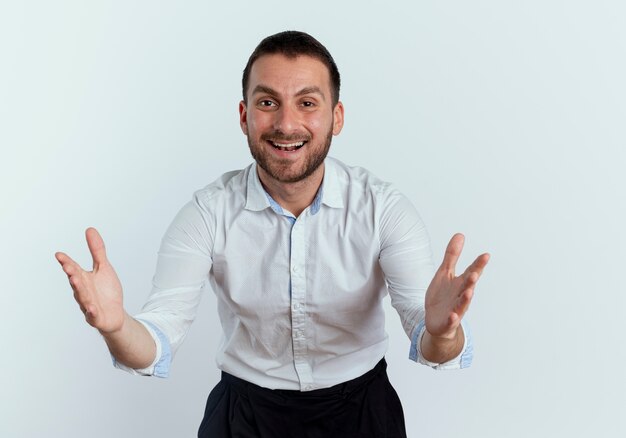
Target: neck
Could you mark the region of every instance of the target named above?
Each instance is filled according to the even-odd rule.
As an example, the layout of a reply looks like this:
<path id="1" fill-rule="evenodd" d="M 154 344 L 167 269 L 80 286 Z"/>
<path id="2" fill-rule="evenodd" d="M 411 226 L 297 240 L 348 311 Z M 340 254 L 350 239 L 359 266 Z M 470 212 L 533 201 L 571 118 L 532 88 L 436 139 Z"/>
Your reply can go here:
<path id="1" fill-rule="evenodd" d="M 324 164 L 322 163 L 310 176 L 301 181 L 290 183 L 278 181 L 273 178 L 264 170 L 257 165 L 257 172 L 262 185 L 267 192 L 283 209 L 288 211 L 297 217 L 312 203 L 321 185 L 324 174 Z"/>

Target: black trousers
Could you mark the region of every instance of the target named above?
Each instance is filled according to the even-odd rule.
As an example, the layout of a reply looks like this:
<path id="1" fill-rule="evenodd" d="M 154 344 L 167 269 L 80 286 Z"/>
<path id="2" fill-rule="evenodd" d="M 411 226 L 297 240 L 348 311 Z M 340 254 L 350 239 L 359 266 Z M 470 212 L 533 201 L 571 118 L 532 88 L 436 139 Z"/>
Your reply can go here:
<path id="1" fill-rule="evenodd" d="M 372 370 L 355 379 L 332 387 L 306 392 L 286 390 L 272 390 L 255 385 L 224 372 L 221 380 L 209 395 L 203 420 L 199 429 L 198 438 L 392 438 L 406 438 L 404 418 L 401 404 L 396 392 L 389 382 L 386 370 L 387 364 L 383 358 Z"/>

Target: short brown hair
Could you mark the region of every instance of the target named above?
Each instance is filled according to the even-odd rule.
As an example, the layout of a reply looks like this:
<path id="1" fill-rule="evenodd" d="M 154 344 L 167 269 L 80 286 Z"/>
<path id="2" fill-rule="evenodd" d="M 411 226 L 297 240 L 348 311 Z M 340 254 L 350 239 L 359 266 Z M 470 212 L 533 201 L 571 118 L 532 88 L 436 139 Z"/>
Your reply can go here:
<path id="1" fill-rule="evenodd" d="M 340 84 L 340 75 L 335 62 L 328 50 L 318 41 L 310 35 L 306 33 L 298 31 L 284 31 L 264 38 L 255 49 L 249 58 L 243 73 L 242 80 L 242 91 L 244 103 L 247 99 L 246 93 L 248 86 L 250 72 L 253 64 L 260 56 L 271 54 L 281 54 L 289 58 L 293 58 L 303 55 L 310 56 L 317 59 L 326 65 L 328 69 L 331 83 L 331 89 L 333 105 L 337 104 L 339 100 Z"/>

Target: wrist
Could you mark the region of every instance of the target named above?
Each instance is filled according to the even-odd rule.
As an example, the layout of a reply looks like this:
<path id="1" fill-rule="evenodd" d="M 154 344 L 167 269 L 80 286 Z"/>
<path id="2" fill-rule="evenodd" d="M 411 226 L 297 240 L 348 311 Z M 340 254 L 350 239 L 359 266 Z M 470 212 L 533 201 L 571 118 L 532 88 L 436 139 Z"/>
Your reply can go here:
<path id="1" fill-rule="evenodd" d="M 430 362 L 439 363 L 444 363 L 454 358 L 460 354 L 463 349 L 465 342 L 465 335 L 461 326 L 459 326 L 453 333 L 437 336 L 432 335 L 428 330 L 425 330 L 420 343 L 420 350 L 424 358 Z"/>
<path id="2" fill-rule="evenodd" d="M 428 331 L 426 327 L 424 335 L 429 337 L 431 342 L 438 345 L 445 345 L 454 343 L 464 338 L 464 334 L 461 325 L 460 325 L 450 332 L 439 335 L 434 335 Z"/>

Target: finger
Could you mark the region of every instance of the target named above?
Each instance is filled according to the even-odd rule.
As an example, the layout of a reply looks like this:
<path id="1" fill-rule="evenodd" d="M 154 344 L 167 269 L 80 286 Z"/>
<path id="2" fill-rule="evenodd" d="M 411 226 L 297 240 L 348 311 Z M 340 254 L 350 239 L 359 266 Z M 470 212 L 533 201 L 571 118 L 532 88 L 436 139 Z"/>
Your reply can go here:
<path id="1" fill-rule="evenodd" d="M 464 274 L 467 274 L 471 272 L 475 272 L 480 276 L 482 273 L 490 258 L 490 254 L 486 253 L 477 257 L 474 261 L 466 270 Z"/>
<path id="2" fill-rule="evenodd" d="M 460 297 L 469 289 L 470 289 L 474 288 L 480 276 L 477 273 L 473 272 L 466 272 L 463 276 L 463 280 L 462 285 L 458 294 L 459 298 Z"/>
<path id="3" fill-rule="evenodd" d="M 87 321 L 87 322 L 91 324 L 95 320 L 96 316 L 96 310 L 95 306 L 91 305 L 85 305 L 84 312 L 85 317 Z"/>
<path id="4" fill-rule="evenodd" d="M 93 324 L 95 317 L 95 307 L 91 304 L 85 304 L 77 301 L 87 323 L 93 326 L 95 324 Z"/>
<path id="5" fill-rule="evenodd" d="M 82 268 L 72 258 L 65 254 L 61 252 L 56 252 L 55 257 L 61 265 L 63 270 L 68 276 L 72 275 L 76 275 L 82 271 Z"/>
<path id="6" fill-rule="evenodd" d="M 463 285 L 461 289 L 461 292 L 466 289 L 475 286 L 481 275 L 489 259 L 489 254 L 483 254 L 476 259 L 465 271 L 459 278 L 463 278 Z"/>
<path id="7" fill-rule="evenodd" d="M 97 304 L 89 304 L 85 306 L 85 310 L 84 314 L 86 322 L 90 325 L 96 328 L 100 327 L 103 323 L 103 313 Z"/>
<path id="8" fill-rule="evenodd" d="M 93 314 L 95 313 L 95 304 L 92 295 L 81 278 L 77 277 L 70 278 L 70 283 L 74 292 L 74 299 L 78 304 L 80 309 L 83 313 L 86 318 L 93 318 Z"/>
<path id="9" fill-rule="evenodd" d="M 464 236 L 460 233 L 456 233 L 451 239 L 447 247 L 441 267 L 444 270 L 450 272 L 454 274 L 455 267 L 462 250 L 464 243 Z"/>
<path id="10" fill-rule="evenodd" d="M 460 323 L 461 318 L 460 318 L 459 314 L 455 313 L 451 313 L 448 319 L 448 326 L 449 328 L 453 328 L 457 327 Z"/>
<path id="11" fill-rule="evenodd" d="M 468 309 L 471 303 L 474 293 L 474 288 L 468 288 L 461 294 L 457 301 L 454 311 L 461 319 Z"/>
<path id="12" fill-rule="evenodd" d="M 106 263 L 107 260 L 105 246 L 103 240 L 98 232 L 95 228 L 90 227 L 86 231 L 86 237 L 89 249 L 92 256 L 93 262 L 93 269 L 95 270 L 101 264 Z"/>
<path id="13" fill-rule="evenodd" d="M 442 327 L 441 333 L 449 333 L 454 337 L 461 323 L 462 316 L 452 311 L 448 316 L 446 322 L 445 327 Z"/>
<path id="14" fill-rule="evenodd" d="M 77 302 L 81 304 L 85 304 L 84 301 L 85 301 L 86 289 L 83 277 L 80 273 L 76 275 L 69 275 L 69 282 L 74 292 L 74 296 Z"/>

